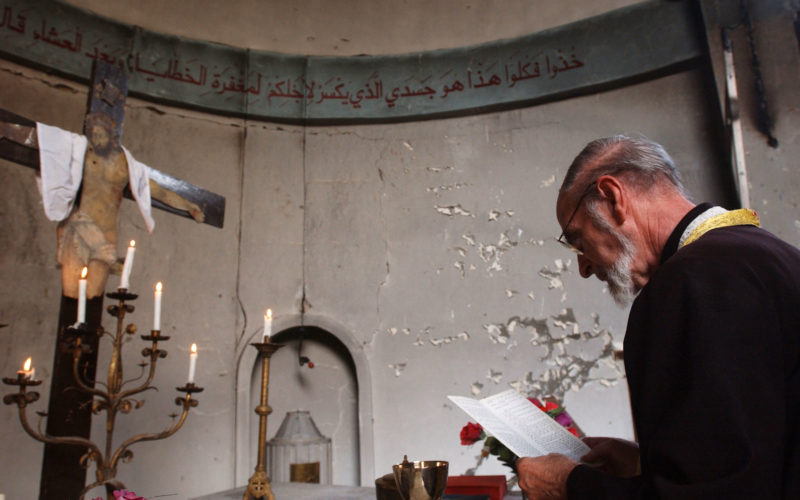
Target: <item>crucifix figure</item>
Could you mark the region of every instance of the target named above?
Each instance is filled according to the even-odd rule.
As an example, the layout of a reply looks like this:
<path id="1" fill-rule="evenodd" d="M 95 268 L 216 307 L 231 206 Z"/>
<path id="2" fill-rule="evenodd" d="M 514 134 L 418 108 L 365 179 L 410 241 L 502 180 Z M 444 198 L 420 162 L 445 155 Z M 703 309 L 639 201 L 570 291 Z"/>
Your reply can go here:
<path id="1" fill-rule="evenodd" d="M 59 222 L 57 231 L 58 239 L 57 259 L 62 268 L 62 285 L 64 295 L 75 299 L 78 295 L 78 278 L 84 266 L 88 266 L 87 287 L 87 298 L 102 296 L 109 272 L 119 273 L 120 265 L 117 256 L 117 217 L 124 189 L 130 182 L 128 154 L 123 152 L 113 119 L 106 114 L 95 112 L 87 115 L 85 122 L 85 132 L 88 139 L 88 145 L 83 163 L 80 199 L 65 218 Z M 176 209 L 186 211 L 198 222 L 204 222 L 204 215 L 200 206 L 165 188 L 150 179 L 148 185 L 151 197 Z M 146 219 L 149 230 L 152 223 Z"/>
<path id="2" fill-rule="evenodd" d="M 136 161 L 120 144 L 119 127 L 111 115 L 94 110 L 86 116 L 84 130 L 89 144 L 85 148 L 85 156 L 74 151 L 81 148 L 81 137 L 73 137 L 70 142 L 68 132 L 59 137 L 67 146 L 65 162 L 54 167 L 65 172 L 55 174 L 72 181 L 73 186 L 64 186 L 56 179 L 55 184 L 42 192 L 48 216 L 60 221 L 57 228 L 58 242 L 57 259 L 62 268 L 62 287 L 64 296 L 78 298 L 78 280 L 83 267 L 88 266 L 87 287 L 87 298 L 102 296 L 110 272 L 119 273 L 121 267 L 117 257 L 117 216 L 125 188 L 130 185 L 134 197 L 139 202 L 148 230 L 152 230 L 153 223 L 149 213 L 149 197 L 173 209 L 187 213 L 199 223 L 205 220 L 203 209 L 196 203 L 146 177 L 148 169 Z M 0 135 L 20 144 L 36 149 L 51 147 L 39 144 L 43 126 L 29 126 L 0 120 Z M 78 184 L 69 174 L 70 162 L 80 161 L 82 155 L 82 178 Z M 41 163 L 43 183 L 47 167 Z M 64 191 L 74 190 L 64 197 Z M 112 84 L 105 82 L 105 88 Z"/>
<path id="3" fill-rule="evenodd" d="M 108 275 L 120 269 L 116 248 L 118 211 L 123 196 L 134 198 L 150 231 L 154 225 L 149 212 L 151 205 L 217 227 L 223 226 L 225 198 L 138 163 L 120 143 L 125 100 L 127 92 L 127 78 L 122 69 L 97 61 L 93 72 L 83 136 L 35 122 L 0 109 L 0 157 L 40 170 L 43 201 L 48 218 L 59 221 L 57 229 L 58 243 L 57 259 L 61 265 L 63 291 L 51 383 L 46 432 L 51 435 L 88 437 L 91 426 L 91 397 L 77 390 L 73 378 L 71 352 L 63 349 L 65 328 L 76 322 L 78 279 L 83 266 L 88 266 L 86 320 L 87 331 L 95 331 L 100 327 L 103 296 Z M 81 464 L 82 448 L 47 444 L 45 448 L 40 486 L 40 500 L 76 498 L 85 485 L 85 470 Z M 90 350 L 81 357 L 79 371 L 93 382 L 97 363 L 97 335 L 91 335 L 85 344 Z"/>

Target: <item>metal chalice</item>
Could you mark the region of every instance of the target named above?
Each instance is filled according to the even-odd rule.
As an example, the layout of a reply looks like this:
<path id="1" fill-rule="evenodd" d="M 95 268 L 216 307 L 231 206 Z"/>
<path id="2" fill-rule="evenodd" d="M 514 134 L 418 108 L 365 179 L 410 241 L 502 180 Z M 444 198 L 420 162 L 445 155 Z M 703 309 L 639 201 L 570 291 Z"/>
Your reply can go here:
<path id="1" fill-rule="evenodd" d="M 398 491 L 403 500 L 441 500 L 444 494 L 447 482 L 449 462 L 433 460 L 409 462 L 405 455 L 402 464 L 393 465 L 393 472 Z"/>

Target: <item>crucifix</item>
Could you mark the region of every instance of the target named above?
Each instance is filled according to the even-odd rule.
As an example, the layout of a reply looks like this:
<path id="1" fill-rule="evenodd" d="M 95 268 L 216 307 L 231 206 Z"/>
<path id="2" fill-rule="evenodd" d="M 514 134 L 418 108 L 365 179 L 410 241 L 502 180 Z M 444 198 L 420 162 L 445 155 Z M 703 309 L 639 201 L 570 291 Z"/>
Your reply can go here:
<path id="1" fill-rule="evenodd" d="M 223 197 L 163 173 L 134 161 L 120 143 L 128 79 L 121 68 L 97 60 L 93 72 L 84 127 L 86 138 L 74 134 L 64 136 L 85 147 L 85 154 L 77 166 L 80 172 L 78 191 L 66 206 L 64 217 L 58 224 L 58 258 L 62 274 L 62 294 L 48 408 L 46 433 L 52 435 L 90 437 L 92 398 L 77 389 L 73 380 L 71 351 L 66 348 L 65 327 L 74 324 L 77 317 L 78 277 L 83 267 L 88 267 L 85 328 L 96 332 L 100 326 L 103 306 L 103 294 L 109 274 L 119 272 L 120 264 L 116 250 L 118 210 L 123 196 L 135 199 L 139 204 L 151 197 L 153 206 L 217 227 L 223 226 L 225 201 Z M 76 498 L 85 485 L 86 471 L 81 464 L 82 448 L 45 444 L 40 486 L 40 500 Z M 0 157 L 44 171 L 45 167 L 40 160 L 41 152 L 52 149 L 49 144 L 40 144 L 41 131 L 35 122 L 0 109 Z M 92 382 L 95 376 L 99 336 L 89 336 L 89 350 L 80 359 L 80 371 Z M 142 212 L 149 230 L 152 226 L 148 204 Z M 60 201 L 44 199 L 45 204 L 59 205 Z M 138 176 L 145 170 L 146 176 Z"/>

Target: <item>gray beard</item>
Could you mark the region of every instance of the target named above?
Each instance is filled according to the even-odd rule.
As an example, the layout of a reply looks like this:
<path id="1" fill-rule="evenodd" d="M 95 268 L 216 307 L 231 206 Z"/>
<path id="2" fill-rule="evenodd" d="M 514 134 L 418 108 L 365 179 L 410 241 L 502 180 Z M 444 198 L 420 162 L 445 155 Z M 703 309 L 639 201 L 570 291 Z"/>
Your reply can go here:
<path id="1" fill-rule="evenodd" d="M 636 290 L 633 282 L 631 269 L 635 253 L 633 245 L 627 237 L 612 229 L 610 233 L 617 239 L 621 246 L 620 255 L 614 263 L 607 271 L 606 277 L 609 290 L 616 304 L 621 307 L 626 307 L 633 299 L 636 295 Z"/>
<path id="2" fill-rule="evenodd" d="M 588 212 L 594 223 L 616 239 L 620 246 L 620 254 L 614 263 L 608 268 L 602 270 L 605 275 L 605 280 L 613 299 L 617 305 L 624 308 L 633 300 L 637 293 L 636 287 L 633 282 L 631 270 L 636 251 L 630 239 L 612 227 L 607 220 L 602 217 L 597 209 L 597 204 L 590 202 L 587 206 Z"/>

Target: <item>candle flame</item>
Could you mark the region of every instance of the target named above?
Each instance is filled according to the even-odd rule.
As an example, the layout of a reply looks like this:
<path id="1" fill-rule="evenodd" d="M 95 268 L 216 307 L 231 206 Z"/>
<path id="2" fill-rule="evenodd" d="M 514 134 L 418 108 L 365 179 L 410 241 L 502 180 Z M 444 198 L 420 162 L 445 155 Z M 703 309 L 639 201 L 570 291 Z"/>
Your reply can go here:
<path id="1" fill-rule="evenodd" d="M 88 268 L 84 266 L 81 272 L 81 279 L 85 279 L 86 278 L 88 273 Z"/>
<path id="2" fill-rule="evenodd" d="M 29 371 L 32 363 L 32 358 L 30 357 L 28 357 L 24 363 L 23 367 L 25 371 Z"/>
<path id="3" fill-rule="evenodd" d="M 268 319 L 272 319 L 272 313 L 271 309 L 267 309 L 266 311 L 265 318 Z"/>
<path id="4" fill-rule="evenodd" d="M 163 287 L 162 283 L 160 282 L 158 282 L 155 287 L 155 289 L 157 292 L 161 292 Z"/>
<path id="5" fill-rule="evenodd" d="M 131 240 L 129 246 L 131 247 L 135 247 L 135 240 Z"/>
<path id="6" fill-rule="evenodd" d="M 197 352 L 197 348 L 196 344 L 193 343 L 191 347 L 191 352 L 194 354 L 198 353 Z"/>

